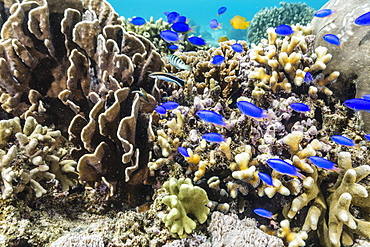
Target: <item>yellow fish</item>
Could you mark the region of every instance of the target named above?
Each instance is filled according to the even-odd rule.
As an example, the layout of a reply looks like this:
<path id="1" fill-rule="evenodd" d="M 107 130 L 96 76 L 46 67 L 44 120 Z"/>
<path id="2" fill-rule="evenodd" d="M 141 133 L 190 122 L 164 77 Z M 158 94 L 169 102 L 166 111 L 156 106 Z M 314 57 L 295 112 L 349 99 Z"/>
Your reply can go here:
<path id="1" fill-rule="evenodd" d="M 221 36 L 218 40 L 218 42 L 222 42 L 230 40 L 227 38 L 229 37 L 224 36 L 222 38 Z"/>
<path id="2" fill-rule="evenodd" d="M 237 15 L 233 17 L 230 21 L 230 24 L 234 27 L 232 28 L 239 29 L 243 29 L 243 30 L 248 28 L 250 26 L 250 22 L 245 20 L 247 19 L 241 16 Z"/>

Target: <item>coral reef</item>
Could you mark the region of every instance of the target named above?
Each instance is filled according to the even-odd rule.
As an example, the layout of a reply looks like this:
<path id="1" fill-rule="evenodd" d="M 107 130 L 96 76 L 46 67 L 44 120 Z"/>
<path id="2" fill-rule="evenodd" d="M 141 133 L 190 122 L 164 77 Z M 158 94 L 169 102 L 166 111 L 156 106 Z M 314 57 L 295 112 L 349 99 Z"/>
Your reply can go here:
<path id="1" fill-rule="evenodd" d="M 60 183 L 62 191 L 68 191 L 69 188 L 77 184 L 77 173 L 75 169 L 77 162 L 69 158 L 69 143 L 61 135 L 60 131 L 55 131 L 47 127 L 39 125 L 33 117 L 27 117 L 22 127 L 18 117 L 12 119 L 0 121 L 0 168 L 2 183 L 0 183 L 2 192 L 2 198 L 5 199 L 22 192 L 28 193 L 32 190 L 36 197 L 40 197 L 48 191 L 41 184 L 56 180 Z"/>
<path id="2" fill-rule="evenodd" d="M 145 114 L 151 112 L 155 106 L 154 99 L 150 94 L 147 101 L 141 99 L 136 91 L 141 88 L 150 93 L 154 87 L 154 80 L 146 76 L 152 71 L 161 71 L 163 67 L 161 58 L 150 41 L 142 36 L 125 30 L 121 20 L 107 1 L 68 1 L 60 6 L 58 2 L 45 0 L 32 3 L 26 1 L 12 5 L 4 4 L 5 12 L 10 13 L 3 25 L 0 44 L 1 55 L 0 100 L 3 109 L 15 116 L 25 117 L 32 116 L 41 124 L 52 125 L 73 142 L 75 149 L 72 153 L 73 158 L 78 161 L 79 181 L 93 187 L 95 182 L 102 183 L 105 179 L 115 193 L 123 195 L 134 205 L 144 202 L 145 195 L 139 196 L 135 191 L 145 188 L 149 192 L 145 185 L 148 171 L 147 164 L 149 144 L 147 135 L 150 118 Z"/>
<path id="3" fill-rule="evenodd" d="M 332 86 L 335 96 L 343 100 L 356 97 L 360 98 L 365 94 L 370 94 L 369 79 L 369 71 L 367 67 L 367 58 L 362 54 L 369 54 L 370 50 L 369 45 L 369 27 L 356 25 L 354 21 L 357 17 L 369 11 L 370 7 L 370 3 L 359 0 L 352 1 L 350 4 L 345 1 L 333 0 L 328 2 L 321 8 L 336 9 L 335 14 L 326 18 L 314 18 L 311 23 L 313 27 L 313 33 L 317 36 L 314 45 L 316 47 L 325 45 L 332 56 L 332 60 L 327 65 L 325 73 L 327 75 L 334 71 L 340 71 L 341 75 L 336 83 Z M 328 33 L 336 34 L 340 39 L 342 49 L 336 46 L 328 44 L 322 37 Z M 368 124 L 364 124 L 370 120 L 370 115 L 364 111 L 360 113 L 362 121 L 361 125 L 364 131 L 369 132 L 370 128 Z"/>
<path id="4" fill-rule="evenodd" d="M 207 216 L 210 210 L 206 205 L 207 205 L 209 201 L 206 192 L 202 189 L 196 186 L 193 186 L 189 178 L 186 179 L 182 178 L 178 179 L 172 178 L 163 184 L 163 187 L 167 190 L 170 195 L 163 197 L 162 202 L 170 208 L 170 212 L 162 218 L 167 228 L 169 228 L 171 233 L 176 234 L 181 238 L 184 238 L 194 230 L 196 226 L 196 222 L 186 215 L 191 214 L 201 225 L 207 220 Z"/>
<path id="5" fill-rule="evenodd" d="M 251 43 L 259 44 L 263 38 L 267 38 L 266 32 L 269 27 L 274 28 L 280 25 L 284 24 L 288 25 L 297 24 L 305 25 L 309 23 L 312 19 L 316 10 L 312 8 L 305 3 L 294 3 L 280 2 L 281 7 L 265 8 L 262 9 L 256 13 L 251 21 L 250 26 L 248 30 L 247 37 L 248 42 Z"/>

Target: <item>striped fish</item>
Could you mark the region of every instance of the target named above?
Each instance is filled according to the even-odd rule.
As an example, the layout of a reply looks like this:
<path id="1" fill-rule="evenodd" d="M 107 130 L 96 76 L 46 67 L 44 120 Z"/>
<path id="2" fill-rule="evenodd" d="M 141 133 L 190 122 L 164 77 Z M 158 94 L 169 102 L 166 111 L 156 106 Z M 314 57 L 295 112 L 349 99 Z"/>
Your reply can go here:
<path id="1" fill-rule="evenodd" d="M 169 55 L 168 54 L 167 58 L 170 64 L 177 68 L 177 69 L 192 70 L 192 67 L 190 65 L 186 65 L 182 59 L 177 56 L 173 54 Z"/>
<path id="2" fill-rule="evenodd" d="M 132 93 L 139 93 L 139 94 L 145 101 L 149 102 L 148 93 L 142 88 L 140 88 L 140 91 L 136 90 L 137 91 L 132 91 Z"/>
<path id="3" fill-rule="evenodd" d="M 169 73 L 161 72 L 156 72 L 149 74 L 149 77 L 158 79 L 167 81 L 174 82 L 181 87 L 184 86 L 185 82 L 185 81 Z"/>

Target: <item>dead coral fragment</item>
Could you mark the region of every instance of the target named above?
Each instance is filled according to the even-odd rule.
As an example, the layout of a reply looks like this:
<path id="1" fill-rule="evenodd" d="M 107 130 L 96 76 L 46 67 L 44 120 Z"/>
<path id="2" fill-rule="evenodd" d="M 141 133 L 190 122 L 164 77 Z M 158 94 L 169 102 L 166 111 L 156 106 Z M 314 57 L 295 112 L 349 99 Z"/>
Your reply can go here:
<path id="1" fill-rule="evenodd" d="M 181 238 L 184 238 L 194 230 L 196 226 L 196 222 L 187 216 L 188 213 L 192 215 L 202 224 L 207 220 L 207 216 L 210 210 L 209 208 L 205 206 L 209 201 L 206 192 L 202 188 L 192 185 L 191 181 L 188 177 L 187 179 L 181 178 L 179 180 L 172 178 L 163 184 L 163 187 L 171 194 L 164 197 L 162 201 L 165 204 L 170 208 L 170 212 L 164 216 L 163 220 L 165 224 L 169 229 L 171 233 L 176 234 Z"/>
<path id="2" fill-rule="evenodd" d="M 2 199 L 9 198 L 12 194 L 16 194 L 28 189 L 33 189 L 37 198 L 48 192 L 41 186 L 40 181 L 48 181 L 56 179 L 60 182 L 64 191 L 68 190 L 72 186 L 76 184 L 77 175 L 69 176 L 72 174 L 76 174 L 75 167 L 78 164 L 72 160 L 65 159 L 68 154 L 67 144 L 61 135 L 60 131 L 55 131 L 47 127 L 39 125 L 34 118 L 28 116 L 22 129 L 19 118 L 0 121 L 0 135 L 1 139 L 0 160 L 0 169 L 2 181 Z"/>

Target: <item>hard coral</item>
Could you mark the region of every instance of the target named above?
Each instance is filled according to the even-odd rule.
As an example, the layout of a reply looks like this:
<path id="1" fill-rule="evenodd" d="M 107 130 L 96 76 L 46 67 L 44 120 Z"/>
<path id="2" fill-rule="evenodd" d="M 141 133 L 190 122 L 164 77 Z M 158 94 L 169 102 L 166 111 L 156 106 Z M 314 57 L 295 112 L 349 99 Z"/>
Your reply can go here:
<path id="1" fill-rule="evenodd" d="M 13 195 L 25 191 L 33 190 L 36 196 L 39 197 L 48 192 L 41 184 L 55 179 L 60 182 L 63 191 L 67 191 L 72 186 L 77 185 L 77 173 L 75 167 L 77 164 L 74 160 L 68 159 L 68 143 L 61 135 L 60 131 L 55 131 L 47 127 L 39 125 L 34 118 L 28 117 L 22 127 L 18 117 L 12 119 L 0 121 L 0 135 L 1 139 L 0 152 L 0 169 L 2 181 L 2 199 L 8 198 Z"/>
<path id="2" fill-rule="evenodd" d="M 101 182 L 103 178 L 115 186 L 115 191 L 127 195 L 131 204 L 139 204 L 135 191 L 136 186 L 141 187 L 146 180 L 148 153 L 148 134 L 149 118 L 145 113 L 151 112 L 156 104 L 154 98 L 148 93 L 148 100 L 144 100 L 135 93 L 141 88 L 151 93 L 154 86 L 154 80 L 147 78 L 149 71 L 161 71 L 163 67 L 162 61 L 153 44 L 145 37 L 125 30 L 121 21 L 108 2 L 95 0 L 87 1 L 69 0 L 62 3 L 52 0 L 42 0 L 37 2 L 25 1 L 11 5 L 7 2 L 3 3 L 6 20 L 2 27 L 0 45 L 0 85 L 1 89 L 0 101 L 3 109 L 12 114 L 24 118 L 31 115 L 41 123 L 55 126 L 77 146 L 73 154 L 75 160 L 82 159 L 79 163 L 80 181 L 86 183 Z M 102 163 L 98 165 L 90 160 L 81 157 L 98 153 L 102 156 L 93 158 Z M 85 174 L 88 170 L 92 174 Z M 99 148 L 100 152 L 94 152 Z"/>
<path id="3" fill-rule="evenodd" d="M 193 186 L 190 179 L 179 178 L 179 180 L 172 178 L 163 184 L 163 187 L 167 190 L 170 195 L 164 197 L 161 201 L 170 208 L 170 212 L 164 216 L 163 220 L 165 224 L 169 229 L 171 233 L 176 234 L 180 237 L 183 238 L 194 230 L 196 226 L 196 222 L 186 215 L 191 214 L 201 225 L 207 220 L 207 216 L 210 210 L 209 208 L 205 206 L 209 201 L 206 192 L 199 187 Z"/>

